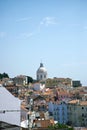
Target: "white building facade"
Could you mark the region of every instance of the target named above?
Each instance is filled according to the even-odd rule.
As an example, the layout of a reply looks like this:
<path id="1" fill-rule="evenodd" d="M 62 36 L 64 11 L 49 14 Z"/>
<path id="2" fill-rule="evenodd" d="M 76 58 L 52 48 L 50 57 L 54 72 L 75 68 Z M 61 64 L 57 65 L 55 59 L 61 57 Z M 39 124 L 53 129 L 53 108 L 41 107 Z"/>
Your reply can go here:
<path id="1" fill-rule="evenodd" d="M 36 83 L 32 86 L 35 88 L 33 89 L 37 91 L 41 91 L 45 88 L 45 84 L 37 83 Z"/>

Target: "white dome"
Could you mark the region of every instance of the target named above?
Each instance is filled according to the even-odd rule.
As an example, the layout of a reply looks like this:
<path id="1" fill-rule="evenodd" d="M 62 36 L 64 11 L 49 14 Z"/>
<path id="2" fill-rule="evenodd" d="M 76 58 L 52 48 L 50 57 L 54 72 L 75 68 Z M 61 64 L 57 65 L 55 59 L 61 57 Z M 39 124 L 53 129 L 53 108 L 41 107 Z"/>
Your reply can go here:
<path id="1" fill-rule="evenodd" d="M 47 71 L 41 62 L 39 69 L 38 68 L 37 73 L 42 73 L 47 72 Z"/>
<path id="2" fill-rule="evenodd" d="M 48 71 L 44 68 L 46 67 L 41 67 L 37 70 L 37 74 L 38 72 L 41 73 L 46 72 Z"/>
<path id="3" fill-rule="evenodd" d="M 43 65 L 44 64 L 40 63 L 40 67 L 38 69 L 36 73 L 37 77 L 37 80 L 46 80 L 47 78 L 47 71 Z"/>

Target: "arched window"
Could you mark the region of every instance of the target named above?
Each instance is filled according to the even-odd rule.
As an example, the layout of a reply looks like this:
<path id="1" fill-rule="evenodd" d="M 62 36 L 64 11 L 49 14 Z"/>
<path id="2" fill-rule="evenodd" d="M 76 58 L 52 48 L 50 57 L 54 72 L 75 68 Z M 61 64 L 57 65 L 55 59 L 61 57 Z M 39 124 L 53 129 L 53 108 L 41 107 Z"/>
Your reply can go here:
<path id="1" fill-rule="evenodd" d="M 40 79 L 42 79 L 42 75 L 40 75 Z"/>
<path id="2" fill-rule="evenodd" d="M 46 75 L 44 75 L 44 78 L 46 78 Z"/>
<path id="3" fill-rule="evenodd" d="M 39 80 L 39 75 L 37 75 L 37 80 Z"/>

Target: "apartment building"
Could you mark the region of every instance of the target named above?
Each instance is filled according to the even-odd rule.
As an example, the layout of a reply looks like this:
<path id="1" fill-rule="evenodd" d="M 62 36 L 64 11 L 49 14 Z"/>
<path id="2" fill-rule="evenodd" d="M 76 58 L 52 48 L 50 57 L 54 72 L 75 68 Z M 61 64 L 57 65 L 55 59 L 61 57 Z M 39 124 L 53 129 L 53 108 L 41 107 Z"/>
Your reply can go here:
<path id="1" fill-rule="evenodd" d="M 67 123 L 67 104 L 64 102 L 58 102 L 60 101 L 52 102 L 50 101 L 48 104 L 48 109 L 49 113 L 53 115 L 55 121 L 58 121 L 60 123 L 65 123 L 63 124 Z"/>
<path id="2" fill-rule="evenodd" d="M 75 87 L 81 87 L 82 85 L 80 81 L 78 80 L 74 80 L 76 81 L 72 81 L 72 86 Z"/>
<path id="3" fill-rule="evenodd" d="M 28 77 L 24 75 L 20 75 L 18 76 L 13 78 L 14 83 L 17 85 L 24 85 L 28 84 Z"/>
<path id="4" fill-rule="evenodd" d="M 67 106 L 68 112 L 68 123 L 73 126 L 80 127 L 87 127 L 87 101 L 73 100 L 69 102 Z"/>

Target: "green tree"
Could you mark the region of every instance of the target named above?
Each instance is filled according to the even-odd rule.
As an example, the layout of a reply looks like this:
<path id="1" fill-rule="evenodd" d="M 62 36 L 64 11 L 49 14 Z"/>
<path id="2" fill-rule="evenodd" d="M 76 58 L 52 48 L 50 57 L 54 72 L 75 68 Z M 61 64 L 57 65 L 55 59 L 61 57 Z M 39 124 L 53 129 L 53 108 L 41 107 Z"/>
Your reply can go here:
<path id="1" fill-rule="evenodd" d="M 51 126 L 48 127 L 48 130 L 59 130 L 57 129 L 64 130 L 73 130 L 73 127 L 70 127 L 64 124 L 56 123 L 58 124 L 55 124 Z"/>
<path id="2" fill-rule="evenodd" d="M 33 82 L 33 78 L 29 76 L 28 77 L 28 84 Z"/>
<path id="3" fill-rule="evenodd" d="M 8 74 L 4 72 L 2 75 L 0 72 L 0 79 L 7 78 L 9 78 L 9 75 Z"/>

